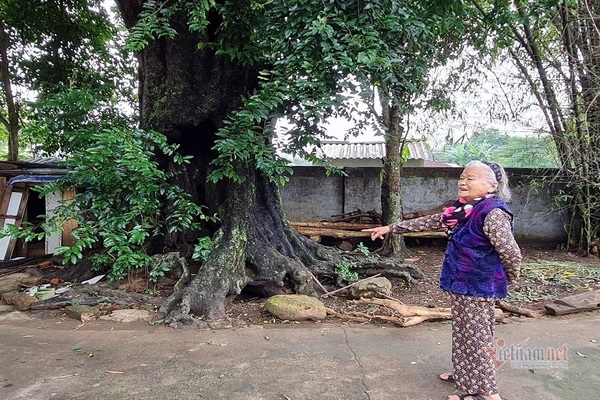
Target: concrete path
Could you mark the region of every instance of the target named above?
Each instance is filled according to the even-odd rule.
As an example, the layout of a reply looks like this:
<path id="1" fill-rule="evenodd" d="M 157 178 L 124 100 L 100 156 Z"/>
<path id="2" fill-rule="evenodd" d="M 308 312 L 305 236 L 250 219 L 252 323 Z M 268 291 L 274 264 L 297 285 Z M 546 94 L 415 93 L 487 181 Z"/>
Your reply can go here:
<path id="1" fill-rule="evenodd" d="M 74 320 L 41 314 L 11 312 L 0 315 L 0 399 L 83 399 L 106 400 L 131 399 L 331 400 L 366 400 L 445 399 L 448 394 L 455 393 L 453 385 L 437 380 L 437 374 L 450 370 L 450 325 L 446 323 L 426 323 L 406 328 L 327 324 L 278 325 L 215 331 L 174 330 L 163 326 L 152 326 L 142 323 L 119 323 L 100 321 L 82 324 Z M 557 318 L 519 319 L 514 323 L 497 326 L 496 336 L 499 341 L 496 353 L 499 364 L 498 378 L 502 397 L 509 400 L 600 399 L 600 311 Z"/>

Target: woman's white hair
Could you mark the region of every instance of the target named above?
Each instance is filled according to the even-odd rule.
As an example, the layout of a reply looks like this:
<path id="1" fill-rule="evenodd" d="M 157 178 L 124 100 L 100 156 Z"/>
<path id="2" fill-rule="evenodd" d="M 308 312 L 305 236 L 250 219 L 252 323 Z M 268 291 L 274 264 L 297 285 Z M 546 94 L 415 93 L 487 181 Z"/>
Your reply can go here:
<path id="1" fill-rule="evenodd" d="M 489 163 L 475 160 L 468 163 L 464 169 L 472 167 L 480 168 L 486 171 L 486 181 L 491 184 L 495 183 L 499 184 L 494 193 L 496 197 L 500 200 L 507 202 L 511 200 L 512 195 L 509 187 L 507 175 L 503 167 L 497 163 Z"/>

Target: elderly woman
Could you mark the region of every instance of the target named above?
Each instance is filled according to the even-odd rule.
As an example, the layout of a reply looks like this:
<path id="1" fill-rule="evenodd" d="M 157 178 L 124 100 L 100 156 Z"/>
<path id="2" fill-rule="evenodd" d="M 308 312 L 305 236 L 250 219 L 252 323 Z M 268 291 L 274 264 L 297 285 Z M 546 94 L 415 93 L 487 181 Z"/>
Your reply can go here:
<path id="1" fill-rule="evenodd" d="M 513 235 L 513 216 L 506 203 L 511 198 L 506 173 L 500 164 L 472 161 L 465 168 L 458 181 L 458 200 L 441 214 L 432 215 L 365 230 L 371 232 L 371 239 L 383 238 L 386 233 L 401 234 L 407 232 L 434 230 L 446 227 L 449 238 L 441 273 L 440 287 L 451 294 L 452 326 L 452 360 L 454 371 L 440 375 L 440 379 L 454 383 L 458 389 L 467 393 L 461 396 L 451 395 L 447 400 L 501 400 L 496 383 L 494 359 L 488 350 L 492 348 L 495 318 L 494 307 L 496 299 L 505 297 L 508 292 L 508 284 L 518 280 L 522 255 Z"/>

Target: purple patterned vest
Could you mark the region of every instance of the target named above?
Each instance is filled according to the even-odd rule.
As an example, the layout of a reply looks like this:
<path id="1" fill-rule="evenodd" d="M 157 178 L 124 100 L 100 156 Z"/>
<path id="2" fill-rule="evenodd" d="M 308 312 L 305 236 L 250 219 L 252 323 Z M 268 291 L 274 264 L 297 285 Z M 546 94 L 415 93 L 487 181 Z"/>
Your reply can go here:
<path id="1" fill-rule="evenodd" d="M 508 285 L 506 272 L 501 263 L 499 255 L 486 236 L 483 231 L 484 221 L 489 212 L 496 208 L 500 208 L 513 217 L 505 202 L 492 198 L 488 198 L 476 204 L 470 217 L 454 228 L 449 238 L 441 273 L 440 288 L 453 293 L 478 297 L 504 298 L 508 293 Z"/>

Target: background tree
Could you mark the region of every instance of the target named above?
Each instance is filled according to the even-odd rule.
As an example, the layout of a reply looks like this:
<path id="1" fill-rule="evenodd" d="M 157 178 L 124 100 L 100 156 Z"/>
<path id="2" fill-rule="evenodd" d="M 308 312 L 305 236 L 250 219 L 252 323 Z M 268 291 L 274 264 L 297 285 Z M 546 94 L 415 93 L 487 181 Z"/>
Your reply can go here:
<path id="1" fill-rule="evenodd" d="M 384 43 L 395 45 L 395 53 L 388 57 L 396 63 L 396 80 L 390 81 L 386 70 L 372 75 L 372 82 L 376 86 L 381 110 L 381 121 L 384 128 L 384 136 L 386 144 L 386 155 L 382 171 L 381 199 L 383 224 L 388 225 L 402 219 L 402 206 L 401 177 L 402 165 L 408 158 L 407 138 L 409 133 L 407 117 L 417 108 L 416 99 L 425 94 L 428 84 L 428 77 L 431 70 L 437 66 L 443 65 L 460 51 L 462 41 L 459 37 L 465 28 L 461 16 L 464 12 L 461 2 L 435 2 L 425 3 L 417 1 L 410 4 L 403 4 L 390 12 L 404 15 L 407 20 L 420 21 L 419 30 L 412 28 L 413 24 L 405 24 L 408 29 L 401 34 L 394 32 L 392 36 L 382 39 Z M 403 237 L 399 235 L 387 235 L 380 254 L 404 257 L 407 253 Z M 427 104 L 432 107 L 432 103 Z"/>
<path id="2" fill-rule="evenodd" d="M 597 2 L 586 0 L 517 1 L 493 2 L 470 0 L 474 12 L 472 22 L 481 31 L 490 34 L 476 38 L 472 42 L 481 52 L 495 60 L 511 60 L 519 72 L 520 79 L 529 88 L 544 116 L 548 130 L 556 145 L 560 169 L 555 180 L 565 188 L 560 194 L 560 202 L 565 205 L 572 219 L 567 223 L 568 231 L 579 249 L 587 252 L 597 236 L 600 228 L 599 202 L 600 198 L 600 165 L 599 84 L 598 66 L 600 30 L 598 10 L 600 6 Z"/>
<path id="3" fill-rule="evenodd" d="M 556 168 L 558 164 L 558 157 L 554 144 L 549 137 L 545 138 L 510 136 L 493 129 L 487 129 L 473 134 L 470 138 L 463 137 L 459 141 L 449 144 L 442 149 L 434 150 L 435 160 L 454 163 L 463 166 L 473 160 L 493 161 L 501 163 L 504 167 L 521 168 Z"/>
<path id="4" fill-rule="evenodd" d="M 21 130 L 30 111 L 29 101 L 33 100 L 32 96 L 37 93 L 40 97 L 59 91 L 87 80 L 86 84 L 90 84 L 93 80 L 100 81 L 99 77 L 107 71 L 101 71 L 96 67 L 105 55 L 105 43 L 111 36 L 112 25 L 100 6 L 100 1 L 70 0 L 54 0 L 42 2 L 30 0 L 7 0 L 0 3 L 0 71 L 2 96 L 0 96 L 0 121 L 8 134 L 8 160 L 17 160 L 19 156 L 19 143 Z"/>

